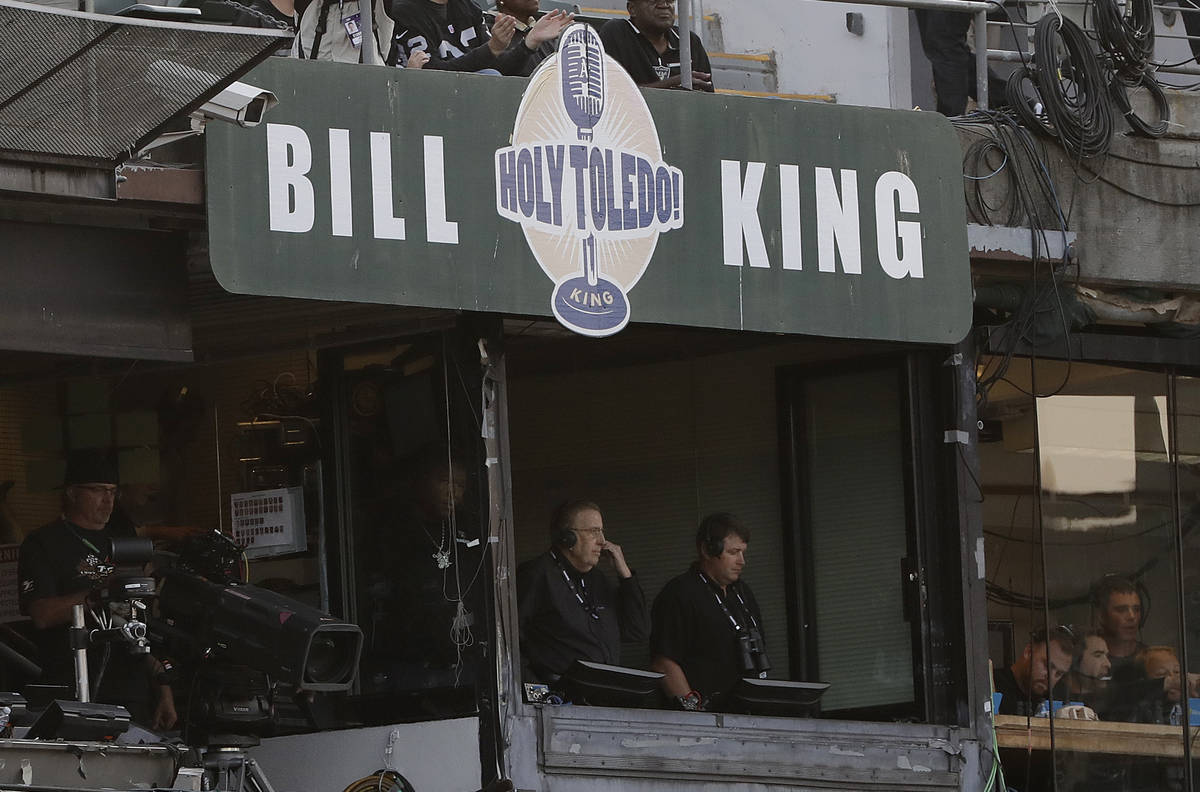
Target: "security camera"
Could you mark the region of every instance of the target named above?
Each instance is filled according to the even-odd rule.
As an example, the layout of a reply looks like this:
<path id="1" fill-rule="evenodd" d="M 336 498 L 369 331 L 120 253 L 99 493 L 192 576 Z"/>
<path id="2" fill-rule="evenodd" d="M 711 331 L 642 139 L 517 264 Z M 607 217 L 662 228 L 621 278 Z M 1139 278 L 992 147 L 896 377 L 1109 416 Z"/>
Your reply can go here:
<path id="1" fill-rule="evenodd" d="M 216 119 L 246 127 L 254 126 L 260 123 L 264 114 L 278 103 L 277 97 L 271 92 L 246 83 L 234 81 L 192 114 L 193 126 L 198 132 L 208 120 Z M 219 75 L 164 59 L 152 61 L 147 68 L 145 74 L 146 83 L 160 90 L 164 96 L 178 95 L 181 90 L 190 90 L 199 95 L 216 87 L 223 80 Z"/>
<path id="2" fill-rule="evenodd" d="M 201 107 L 197 112 L 207 119 L 213 118 L 247 127 L 257 126 L 267 111 L 278 104 L 278 98 L 270 91 L 246 83 L 235 81 Z"/>

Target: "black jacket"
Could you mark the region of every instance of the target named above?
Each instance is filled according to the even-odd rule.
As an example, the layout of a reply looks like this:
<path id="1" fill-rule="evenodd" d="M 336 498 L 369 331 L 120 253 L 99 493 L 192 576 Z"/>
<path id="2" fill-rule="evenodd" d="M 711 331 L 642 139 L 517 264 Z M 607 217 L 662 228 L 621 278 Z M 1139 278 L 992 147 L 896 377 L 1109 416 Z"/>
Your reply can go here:
<path id="1" fill-rule="evenodd" d="M 650 629 L 644 594 L 635 576 L 613 583 L 597 567 L 581 575 L 564 559 L 556 558 L 553 550 L 519 565 L 517 578 L 520 641 L 525 681 L 550 682 L 565 672 L 576 659 L 619 665 L 621 641 L 644 641 Z M 571 579 L 569 583 L 564 576 L 564 571 Z"/>

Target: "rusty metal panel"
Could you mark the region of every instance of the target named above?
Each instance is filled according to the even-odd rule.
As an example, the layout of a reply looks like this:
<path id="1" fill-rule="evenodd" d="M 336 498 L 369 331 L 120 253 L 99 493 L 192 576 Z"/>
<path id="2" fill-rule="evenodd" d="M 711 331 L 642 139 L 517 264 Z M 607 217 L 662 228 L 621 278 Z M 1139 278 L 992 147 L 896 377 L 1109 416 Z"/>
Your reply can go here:
<path id="1" fill-rule="evenodd" d="M 79 790 L 164 788 L 172 784 L 175 777 L 175 752 L 166 746 L 131 746 L 79 741 L 69 743 L 10 739 L 0 741 L 0 783 L 8 788 L 17 787 L 56 788 Z"/>
<path id="2" fill-rule="evenodd" d="M 579 776 L 594 784 L 596 776 L 620 777 L 623 789 L 694 789 L 707 782 L 752 785 L 756 788 L 801 787 L 805 789 L 874 790 L 960 789 L 964 750 L 956 730 L 946 727 L 911 724 L 892 724 L 602 708 L 545 708 L 541 710 L 541 765 L 548 777 Z M 553 788 L 570 788 L 554 781 Z M 633 782 L 633 778 L 647 779 L 646 783 Z"/>

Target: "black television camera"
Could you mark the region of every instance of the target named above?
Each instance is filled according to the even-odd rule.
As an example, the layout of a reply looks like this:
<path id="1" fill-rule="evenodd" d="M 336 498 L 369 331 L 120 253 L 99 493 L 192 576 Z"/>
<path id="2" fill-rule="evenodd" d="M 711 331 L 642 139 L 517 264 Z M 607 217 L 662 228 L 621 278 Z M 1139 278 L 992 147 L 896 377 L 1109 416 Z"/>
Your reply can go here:
<path id="1" fill-rule="evenodd" d="M 158 601 L 161 618 L 152 622 L 151 637 L 175 659 L 181 676 L 190 684 L 189 738 L 193 730 L 202 738 L 215 734 L 260 735 L 269 733 L 275 725 L 276 690 L 282 686 L 294 694 L 347 692 L 356 677 L 362 645 L 361 629 L 284 595 L 237 580 L 241 548 L 217 531 L 185 541 L 177 559 L 163 571 Z M 303 710 L 308 697 L 293 695 Z"/>

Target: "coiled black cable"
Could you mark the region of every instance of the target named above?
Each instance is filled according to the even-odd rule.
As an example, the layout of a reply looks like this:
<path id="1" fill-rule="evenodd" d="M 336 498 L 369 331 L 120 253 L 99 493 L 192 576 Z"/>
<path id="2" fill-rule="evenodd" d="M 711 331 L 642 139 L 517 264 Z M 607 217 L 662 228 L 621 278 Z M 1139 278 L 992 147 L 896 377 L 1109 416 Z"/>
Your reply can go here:
<path id="1" fill-rule="evenodd" d="M 1156 138 L 1164 136 L 1168 130 L 1171 115 L 1169 103 L 1161 86 L 1151 72 L 1147 71 L 1141 77 L 1138 84 L 1146 89 L 1154 103 L 1159 121 L 1152 125 L 1137 115 L 1132 106 L 1126 85 L 1120 80 L 1114 77 L 1109 86 L 1114 108 L 1122 114 L 1135 133 L 1145 137 Z"/>
<path id="2" fill-rule="evenodd" d="M 1147 69 L 1154 51 L 1155 37 L 1153 0 L 1126 0 L 1120 4 L 1117 0 L 1093 0 L 1096 33 L 1102 48 L 1109 54 L 1114 73 L 1125 85 L 1136 86 Z"/>
<path id="3" fill-rule="evenodd" d="M 1112 139 L 1113 125 L 1108 97 L 1107 80 L 1085 34 L 1076 23 L 1055 14 L 1047 14 L 1038 21 L 1034 31 L 1036 80 L 1048 117 L 1064 147 L 1079 159 L 1099 156 L 1107 152 Z"/>
<path id="4" fill-rule="evenodd" d="M 1037 83 L 1028 68 L 1021 66 L 1013 71 L 1007 79 L 1005 92 L 1008 103 L 1019 121 L 1027 128 L 1047 137 L 1053 138 L 1057 137 L 1057 133 L 1046 115 L 1044 105 Z"/>

